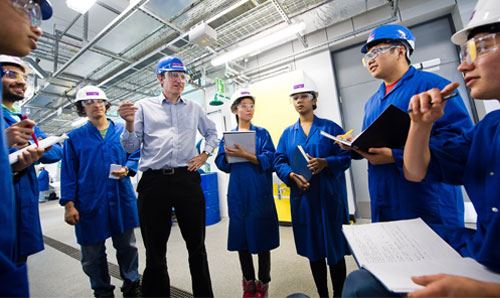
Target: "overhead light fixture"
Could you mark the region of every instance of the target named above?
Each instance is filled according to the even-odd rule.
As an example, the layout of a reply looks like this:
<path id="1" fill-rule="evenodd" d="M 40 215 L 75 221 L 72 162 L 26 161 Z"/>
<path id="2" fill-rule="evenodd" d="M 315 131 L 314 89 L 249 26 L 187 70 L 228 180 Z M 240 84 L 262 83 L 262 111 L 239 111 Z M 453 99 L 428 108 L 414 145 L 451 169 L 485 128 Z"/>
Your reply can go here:
<path id="1" fill-rule="evenodd" d="M 82 14 L 86 13 L 90 8 L 96 1 L 97 0 L 66 0 L 66 3 L 68 7 Z"/>
<path id="2" fill-rule="evenodd" d="M 279 43 L 300 32 L 304 30 L 307 25 L 303 22 L 299 23 L 288 26 L 282 30 L 278 31 L 256 41 L 247 45 L 239 47 L 235 49 L 221 55 L 211 60 L 211 65 L 216 66 L 221 65 L 227 62 L 258 51 Z"/>
<path id="3" fill-rule="evenodd" d="M 87 122 L 88 120 L 88 118 L 86 117 L 82 117 L 84 118 L 81 118 L 71 123 L 72 128 L 73 127 L 77 127 L 81 126 Z"/>

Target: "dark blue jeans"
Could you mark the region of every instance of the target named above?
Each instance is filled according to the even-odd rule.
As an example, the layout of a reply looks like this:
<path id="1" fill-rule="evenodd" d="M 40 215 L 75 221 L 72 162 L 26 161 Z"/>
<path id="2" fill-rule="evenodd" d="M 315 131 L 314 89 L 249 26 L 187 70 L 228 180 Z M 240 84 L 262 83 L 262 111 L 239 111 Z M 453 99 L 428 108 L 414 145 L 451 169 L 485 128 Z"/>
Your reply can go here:
<path id="1" fill-rule="evenodd" d="M 81 262 L 84 272 L 89 276 L 94 295 L 105 296 L 109 296 L 113 294 L 114 287 L 110 282 L 107 260 L 105 241 L 80 247 L 82 256 Z M 126 292 L 135 281 L 139 278 L 138 269 L 138 252 L 136 246 L 136 241 L 133 228 L 121 234 L 112 237 L 113 245 L 116 250 L 118 263 L 120 270 L 120 275 L 124 282 L 121 288 L 122 292 Z"/>
<path id="2" fill-rule="evenodd" d="M 389 291 L 374 277 L 371 273 L 364 269 L 360 269 L 350 273 L 347 277 L 345 283 L 343 289 L 342 297 L 400 297 L 400 295 Z"/>

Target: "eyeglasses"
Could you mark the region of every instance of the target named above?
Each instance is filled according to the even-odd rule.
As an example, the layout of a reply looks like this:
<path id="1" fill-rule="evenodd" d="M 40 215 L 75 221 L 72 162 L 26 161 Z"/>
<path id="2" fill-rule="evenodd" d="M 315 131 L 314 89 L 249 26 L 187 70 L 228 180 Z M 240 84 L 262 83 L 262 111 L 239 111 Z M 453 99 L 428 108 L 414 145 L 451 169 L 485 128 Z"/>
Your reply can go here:
<path id="1" fill-rule="evenodd" d="M 86 100 L 82 100 L 82 101 L 85 106 L 89 106 L 93 104 L 98 104 L 105 105 L 109 102 L 105 99 L 84 99 Z"/>
<path id="2" fill-rule="evenodd" d="M 9 70 L 4 70 L 5 77 L 10 78 L 8 79 L 13 79 L 17 81 L 21 81 L 21 80 L 25 82 L 27 81 L 27 76 L 26 74 L 15 71 Z"/>
<path id="3" fill-rule="evenodd" d="M 368 63 L 369 60 L 375 60 L 377 57 L 391 49 L 400 47 L 400 45 L 388 45 L 390 46 L 385 46 L 372 49 L 370 52 L 366 53 L 362 59 L 363 66 L 366 67 Z"/>
<path id="4" fill-rule="evenodd" d="M 493 33 L 475 38 L 472 38 L 465 43 L 465 45 L 461 46 L 461 59 L 470 65 L 479 57 L 487 53 L 496 51 L 499 48 L 496 39 L 497 33 Z"/>
<path id="5" fill-rule="evenodd" d="M 255 105 L 253 104 L 240 104 L 239 103 L 238 108 L 245 109 L 254 109 Z"/>
<path id="6" fill-rule="evenodd" d="M 304 94 L 297 94 L 292 96 L 292 99 L 295 101 L 299 100 L 299 98 L 303 100 L 310 100 L 314 99 L 314 96 L 312 94 L 308 93 Z"/>
<path id="7" fill-rule="evenodd" d="M 26 13 L 28 14 L 30 19 L 30 23 L 32 27 L 38 27 L 41 25 L 42 17 L 42 13 L 39 4 L 32 0 L 12 0 L 13 7 L 19 11 L 21 13 Z"/>
<path id="8" fill-rule="evenodd" d="M 167 78 L 167 77 L 173 80 L 178 79 L 179 79 L 184 82 L 190 78 L 185 73 L 179 72 L 173 72 L 169 71 L 164 73 L 164 77 Z"/>

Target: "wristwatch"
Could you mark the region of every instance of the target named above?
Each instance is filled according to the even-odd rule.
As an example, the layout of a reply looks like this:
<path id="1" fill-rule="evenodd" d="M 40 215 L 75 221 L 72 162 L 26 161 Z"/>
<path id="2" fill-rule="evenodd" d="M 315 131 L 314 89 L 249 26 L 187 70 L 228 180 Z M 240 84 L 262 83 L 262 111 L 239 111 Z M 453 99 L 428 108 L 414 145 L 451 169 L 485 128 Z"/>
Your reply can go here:
<path id="1" fill-rule="evenodd" d="M 126 176 L 128 176 L 129 172 L 129 171 L 128 167 L 124 166 L 126 172 Z"/>
<path id="2" fill-rule="evenodd" d="M 207 151 L 203 151 L 203 153 L 206 153 L 209 158 L 212 154 L 211 153 Z"/>

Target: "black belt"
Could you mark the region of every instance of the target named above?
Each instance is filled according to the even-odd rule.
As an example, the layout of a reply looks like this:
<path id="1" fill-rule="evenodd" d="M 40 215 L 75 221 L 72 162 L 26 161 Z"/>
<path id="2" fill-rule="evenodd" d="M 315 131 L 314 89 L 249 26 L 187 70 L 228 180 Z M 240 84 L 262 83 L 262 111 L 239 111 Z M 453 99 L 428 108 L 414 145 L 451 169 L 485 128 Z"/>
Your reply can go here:
<path id="1" fill-rule="evenodd" d="M 175 168 L 170 168 L 160 169 L 156 170 L 150 169 L 145 172 L 148 172 L 154 174 L 168 175 L 172 175 L 178 173 L 183 173 L 188 172 L 188 167 L 179 167 Z"/>

